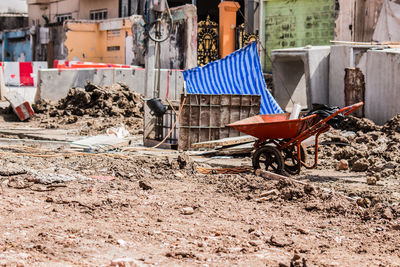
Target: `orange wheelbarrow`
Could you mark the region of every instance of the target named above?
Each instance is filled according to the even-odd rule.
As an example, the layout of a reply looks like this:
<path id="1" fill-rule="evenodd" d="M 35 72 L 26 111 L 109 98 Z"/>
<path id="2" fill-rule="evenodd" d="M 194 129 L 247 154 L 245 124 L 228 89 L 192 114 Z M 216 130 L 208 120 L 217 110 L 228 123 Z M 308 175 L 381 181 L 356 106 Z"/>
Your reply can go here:
<path id="1" fill-rule="evenodd" d="M 315 168 L 318 163 L 318 141 L 319 135 L 327 131 L 331 127 L 327 122 L 340 114 L 347 115 L 361 107 L 365 103 L 362 102 L 340 109 L 329 116 L 323 119 L 316 114 L 297 119 L 289 120 L 290 114 L 288 113 L 268 115 L 259 115 L 235 122 L 227 126 L 232 127 L 239 131 L 258 138 L 254 145 L 256 150 L 253 155 L 252 160 L 254 169 L 258 169 L 263 168 L 268 171 L 272 171 L 276 173 L 282 173 L 284 170 L 292 175 L 299 174 L 302 166 L 311 169 Z M 306 153 L 304 148 L 301 143 L 305 140 L 315 134 L 315 158 L 314 163 L 311 167 L 305 163 Z"/>

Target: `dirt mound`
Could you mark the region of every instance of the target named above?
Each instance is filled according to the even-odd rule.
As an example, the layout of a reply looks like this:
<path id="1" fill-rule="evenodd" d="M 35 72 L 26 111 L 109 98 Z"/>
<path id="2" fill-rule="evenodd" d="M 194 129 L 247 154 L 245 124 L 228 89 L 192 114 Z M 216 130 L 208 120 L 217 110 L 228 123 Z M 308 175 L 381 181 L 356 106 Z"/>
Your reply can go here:
<path id="1" fill-rule="evenodd" d="M 400 113 L 399 113 L 386 123 L 383 128 L 383 131 L 388 132 L 395 132 L 400 133 Z"/>
<path id="2" fill-rule="evenodd" d="M 380 219 L 392 220 L 400 217 L 400 210 L 396 207 L 375 199 L 371 200 L 368 198 L 361 198 L 362 201 L 353 201 L 340 194 L 317 187 L 310 184 L 305 184 L 299 183 L 289 180 L 279 180 L 281 181 L 266 180 L 262 177 L 251 174 L 239 175 L 228 175 L 216 174 L 214 175 L 208 175 L 197 177 L 201 180 L 209 184 L 216 184 L 217 192 L 231 195 L 241 199 L 245 199 L 259 203 L 273 202 L 280 203 L 279 205 L 286 205 L 290 203 L 294 203 L 309 212 L 315 212 L 328 214 L 328 216 L 334 216 L 341 215 L 359 218 L 363 220 Z"/>
<path id="3" fill-rule="evenodd" d="M 353 117 L 349 117 L 344 124 L 343 129 L 348 131 L 337 131 L 328 133 L 323 136 L 321 141 L 326 144 L 320 157 L 324 166 L 329 166 L 334 168 L 340 160 L 347 160 L 350 171 L 361 172 L 366 172 L 370 176 L 374 176 L 378 181 L 382 178 L 396 178 L 400 173 L 400 113 L 386 123 L 383 127 L 376 125 L 371 121 L 365 118 L 361 119 Z"/>
<path id="4" fill-rule="evenodd" d="M 62 125 L 76 126 L 81 130 L 81 134 L 86 135 L 103 133 L 106 129 L 124 124 L 131 134 L 137 134 L 141 132 L 143 128 L 144 106 L 144 102 L 141 95 L 129 90 L 129 87 L 123 84 L 115 84 L 111 86 L 100 87 L 89 82 L 84 88 L 80 88 L 74 87 L 70 89 L 68 95 L 56 104 L 46 100 L 43 100 L 33 105 L 36 115 L 32 120 L 47 128 L 62 128 Z"/>
<path id="5" fill-rule="evenodd" d="M 361 131 L 365 133 L 371 131 L 377 131 L 381 130 L 382 127 L 375 124 L 372 120 L 365 118 L 359 118 L 352 116 L 347 116 L 340 126 L 340 129 L 344 130 L 353 131 L 358 132 L 356 131 Z"/>
<path id="6" fill-rule="evenodd" d="M 118 116 L 143 118 L 143 101 L 141 96 L 129 90 L 129 87 L 123 84 L 115 84 L 110 87 L 102 87 L 89 83 L 83 88 L 74 87 L 70 89 L 66 98 L 60 100 L 57 105 L 52 105 L 47 101 L 43 101 L 33 106 L 36 113 L 48 113 L 51 117 L 75 115 L 80 116 L 88 115 L 92 117 L 107 117 Z"/>

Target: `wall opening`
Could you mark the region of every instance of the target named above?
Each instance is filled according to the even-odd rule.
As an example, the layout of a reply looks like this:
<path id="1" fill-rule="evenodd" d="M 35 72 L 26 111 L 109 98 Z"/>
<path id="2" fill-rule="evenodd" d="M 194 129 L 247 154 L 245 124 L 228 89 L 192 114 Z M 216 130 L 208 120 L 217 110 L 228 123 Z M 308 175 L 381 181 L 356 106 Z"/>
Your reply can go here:
<path id="1" fill-rule="evenodd" d="M 291 112 L 293 106 L 292 99 L 295 103 L 299 103 L 303 108 L 308 108 L 307 97 L 307 90 L 305 70 L 303 58 L 302 56 L 293 56 L 289 57 L 280 57 L 273 61 L 273 72 L 277 73 L 273 81 L 274 85 L 274 95 L 281 108 L 289 112 Z"/>

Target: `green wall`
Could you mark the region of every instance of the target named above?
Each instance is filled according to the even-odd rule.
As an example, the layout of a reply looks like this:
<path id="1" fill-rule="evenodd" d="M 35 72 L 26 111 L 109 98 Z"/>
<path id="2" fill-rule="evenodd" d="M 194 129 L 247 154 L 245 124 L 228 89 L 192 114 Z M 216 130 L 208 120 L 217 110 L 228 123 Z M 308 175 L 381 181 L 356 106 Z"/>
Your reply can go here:
<path id="1" fill-rule="evenodd" d="M 307 45 L 330 45 L 330 40 L 334 40 L 335 18 L 335 0 L 264 0 L 264 6 L 262 23 L 264 23 L 263 33 L 264 39 L 263 47 L 268 51 L 264 56 L 263 71 L 272 71 L 271 62 L 271 50 L 276 49 L 296 47 L 303 47 Z"/>

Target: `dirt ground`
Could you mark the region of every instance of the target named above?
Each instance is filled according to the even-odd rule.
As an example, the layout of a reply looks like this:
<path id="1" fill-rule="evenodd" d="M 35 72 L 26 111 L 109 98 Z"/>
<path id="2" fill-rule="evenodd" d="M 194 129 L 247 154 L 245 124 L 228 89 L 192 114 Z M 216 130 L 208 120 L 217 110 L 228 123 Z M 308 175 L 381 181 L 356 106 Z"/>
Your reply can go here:
<path id="1" fill-rule="evenodd" d="M 145 153 L 115 151 L 104 154 L 74 152 L 31 145 L 0 145 L 0 266 L 234 266 L 400 266 L 400 201 L 399 164 L 400 116 L 385 127 L 377 127 L 364 120 L 351 122 L 347 131 L 324 133 L 320 150 L 320 166 L 314 170 L 303 170 L 300 175 L 278 181 L 265 179 L 252 173 L 232 174 L 201 174 L 197 167 L 210 168 L 250 165 L 250 158 L 218 159 L 206 159 L 177 152 L 167 152 L 160 150 L 149 150 Z M 72 129 L 78 135 L 104 133 L 107 128 L 123 122 L 133 134 L 140 134 L 142 127 L 141 116 L 125 116 L 125 107 L 130 108 L 134 100 L 125 101 L 117 87 L 118 98 L 100 94 L 104 102 L 119 101 L 120 110 L 109 110 L 110 115 L 98 117 L 94 101 L 94 114 L 73 115 L 86 109 L 67 108 L 72 114 L 60 114 L 61 107 L 49 106 L 35 118 L 25 123 L 15 123 L 15 116 L 5 109 L 1 110 L 0 129 L 32 127 Z M 86 95 L 88 104 L 98 88 L 76 91 L 73 96 Z M 2 138 L 16 138 L 1 133 Z M 54 117 L 46 115 L 54 112 Z"/>
<path id="2" fill-rule="evenodd" d="M 177 158 L 144 157 L 126 153 L 119 157 L 70 154 L 44 158 L 17 156 L 3 150 L 1 165 L 0 231 L 2 238 L 0 242 L 0 264 L 8 266 L 109 266 L 183 265 L 230 266 L 234 265 L 253 266 L 400 266 L 400 208 L 379 203 L 370 207 L 362 207 L 338 194 L 323 190 L 318 183 L 311 181 L 314 186 L 306 186 L 278 181 L 269 181 L 251 174 L 232 175 L 228 174 L 204 175 L 196 172 L 196 164 L 185 156 Z M 116 177 L 112 180 L 107 180 L 107 176 Z M 12 152 L 19 152 L 16 147 Z"/>

